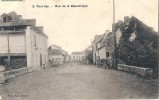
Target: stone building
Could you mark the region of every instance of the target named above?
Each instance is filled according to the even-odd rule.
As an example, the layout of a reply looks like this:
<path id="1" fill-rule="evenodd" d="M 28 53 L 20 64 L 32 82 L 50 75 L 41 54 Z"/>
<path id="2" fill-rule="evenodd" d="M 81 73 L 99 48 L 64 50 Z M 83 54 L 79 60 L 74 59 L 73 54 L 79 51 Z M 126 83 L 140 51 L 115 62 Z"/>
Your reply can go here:
<path id="1" fill-rule="evenodd" d="M 106 59 L 107 56 L 106 55 L 107 49 L 106 51 L 107 47 L 106 49 L 106 44 L 108 41 L 109 36 L 108 38 L 107 35 L 108 34 L 110 34 L 109 30 L 106 30 L 105 33 L 104 33 L 101 35 L 96 35 L 92 44 L 93 48 L 93 63 L 96 64 L 97 60 Z"/>
<path id="2" fill-rule="evenodd" d="M 65 51 L 60 48 L 62 47 L 52 44 L 54 45 L 52 45 L 48 48 L 49 56 L 49 60 L 51 61 L 52 65 L 55 65 L 62 64 L 69 61 L 70 60 L 69 57 L 68 53 Z"/>
<path id="3" fill-rule="evenodd" d="M 92 45 L 93 55 L 93 63 L 96 64 L 96 62 L 99 58 L 98 54 L 99 54 L 97 49 L 98 47 L 98 45 L 97 44 L 101 42 L 99 41 L 102 41 L 103 36 L 101 35 L 96 35 L 94 38 Z"/>
<path id="4" fill-rule="evenodd" d="M 22 19 L 22 17 L 21 15 L 17 15 L 15 12 L 11 12 L 7 14 L 2 14 L 0 17 L 0 64 L 3 65 L 5 64 L 5 59 L 8 59 L 10 63 L 10 69 L 15 69 L 25 67 L 31 67 L 34 69 L 38 69 L 47 65 L 48 57 L 47 47 L 48 37 L 43 32 L 43 27 L 37 27 L 36 24 L 36 20 L 34 19 Z"/>

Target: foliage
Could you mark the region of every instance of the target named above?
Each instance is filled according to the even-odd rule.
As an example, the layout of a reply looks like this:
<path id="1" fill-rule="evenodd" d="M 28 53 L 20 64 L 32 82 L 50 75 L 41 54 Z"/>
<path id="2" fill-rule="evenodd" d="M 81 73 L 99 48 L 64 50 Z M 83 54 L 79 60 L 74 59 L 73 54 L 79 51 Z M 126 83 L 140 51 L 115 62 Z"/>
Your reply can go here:
<path id="1" fill-rule="evenodd" d="M 93 63 L 93 52 L 89 52 L 87 56 L 86 55 L 86 60 L 87 58 L 89 62 L 92 63 Z"/>
<path id="2" fill-rule="evenodd" d="M 152 28 L 147 26 L 137 19 L 133 17 L 125 26 L 121 27 L 122 35 L 119 42 L 118 53 L 119 58 L 126 64 L 135 66 L 151 68 L 155 69 L 157 68 L 158 56 L 158 40 L 159 36 L 157 34 Z M 129 39 L 132 33 L 135 33 L 136 37 L 134 40 L 130 41 Z"/>

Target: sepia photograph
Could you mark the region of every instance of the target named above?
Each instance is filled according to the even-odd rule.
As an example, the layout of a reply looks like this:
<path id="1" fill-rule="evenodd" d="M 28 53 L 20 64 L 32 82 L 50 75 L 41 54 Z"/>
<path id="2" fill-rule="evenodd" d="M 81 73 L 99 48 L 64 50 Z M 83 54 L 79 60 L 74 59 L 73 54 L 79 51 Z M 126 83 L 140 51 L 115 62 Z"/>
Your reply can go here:
<path id="1" fill-rule="evenodd" d="M 158 16 L 158 0 L 0 0 L 0 100 L 99 100 L 122 99 L 159 99 L 158 63 L 159 51 Z"/>

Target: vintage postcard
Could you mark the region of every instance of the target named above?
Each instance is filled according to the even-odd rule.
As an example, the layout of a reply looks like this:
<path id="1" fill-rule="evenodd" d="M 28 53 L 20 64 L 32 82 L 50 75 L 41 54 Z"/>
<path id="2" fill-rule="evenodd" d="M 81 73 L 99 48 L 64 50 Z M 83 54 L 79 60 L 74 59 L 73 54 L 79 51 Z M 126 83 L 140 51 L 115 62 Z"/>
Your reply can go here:
<path id="1" fill-rule="evenodd" d="M 158 89 L 158 58 L 159 52 L 158 45 L 159 47 L 158 39 L 159 41 L 158 26 L 158 0 L 0 0 L 0 100 L 45 100 L 64 99 L 73 100 L 80 99 L 85 100 L 116 99 L 158 99 L 159 95 Z"/>

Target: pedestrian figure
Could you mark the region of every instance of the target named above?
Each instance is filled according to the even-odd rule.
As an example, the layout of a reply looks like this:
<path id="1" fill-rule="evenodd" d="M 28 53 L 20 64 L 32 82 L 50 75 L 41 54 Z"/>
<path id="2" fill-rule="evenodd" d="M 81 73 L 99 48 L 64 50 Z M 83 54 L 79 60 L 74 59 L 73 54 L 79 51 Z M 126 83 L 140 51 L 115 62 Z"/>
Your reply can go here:
<path id="1" fill-rule="evenodd" d="M 106 59 L 105 64 L 105 68 L 108 69 L 109 69 L 109 63 L 108 59 Z"/>

